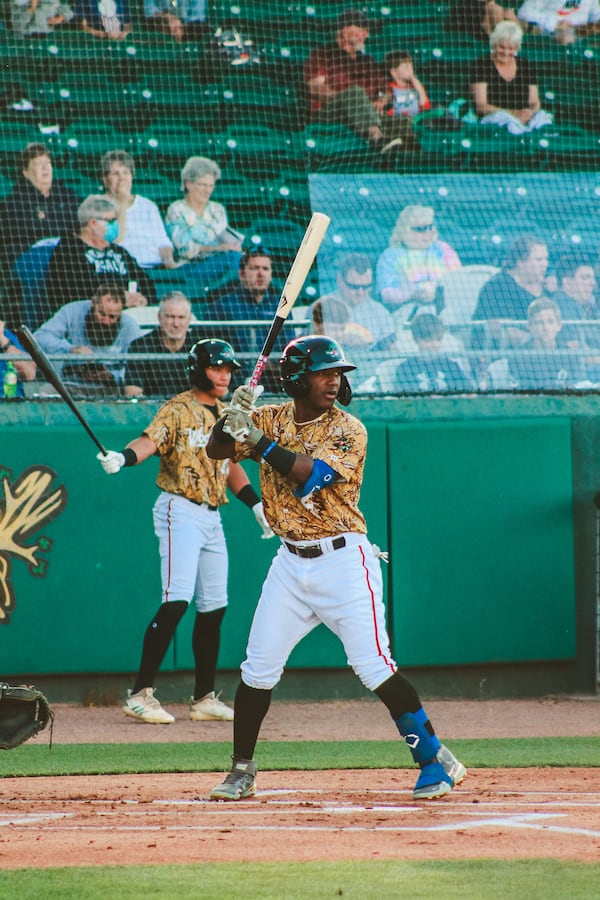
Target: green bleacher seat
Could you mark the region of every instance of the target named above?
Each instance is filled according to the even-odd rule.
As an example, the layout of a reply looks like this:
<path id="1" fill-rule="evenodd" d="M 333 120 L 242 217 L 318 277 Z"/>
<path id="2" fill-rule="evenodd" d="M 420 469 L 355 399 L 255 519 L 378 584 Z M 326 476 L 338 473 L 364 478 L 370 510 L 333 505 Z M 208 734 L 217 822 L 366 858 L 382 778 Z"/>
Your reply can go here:
<path id="1" fill-rule="evenodd" d="M 205 156 L 215 159 L 223 155 L 226 151 L 220 134 L 207 134 L 190 125 L 165 120 L 151 124 L 142 132 L 135 136 L 135 154 L 144 158 L 146 164 L 170 177 L 177 175 L 188 157 L 193 156 Z"/>
<path id="2" fill-rule="evenodd" d="M 119 130 L 142 129 L 150 118 L 152 106 L 148 98 L 138 86 L 108 79 L 87 76 L 74 76 L 41 85 L 39 93 L 50 116 L 64 126 L 96 116 L 101 120 L 109 120 Z"/>
<path id="3" fill-rule="evenodd" d="M 128 137 L 114 128 L 109 124 L 93 120 L 80 120 L 63 130 L 60 136 L 61 146 L 65 156 L 66 164 L 70 166 L 92 178 L 98 177 L 100 170 L 100 161 L 103 154 L 109 150 L 120 149 L 129 149 Z"/>
<path id="4" fill-rule="evenodd" d="M 223 133 L 223 140 L 229 154 L 231 166 L 238 172 L 252 178 L 272 178 L 277 176 L 283 168 L 288 169 L 294 166 L 304 169 L 304 150 L 299 133 L 286 133 L 258 125 L 249 128 L 243 121 L 237 125 L 233 125 Z"/>
<path id="5" fill-rule="evenodd" d="M 600 166 L 600 134 L 593 134 L 575 126 L 566 126 L 563 125 L 540 130 L 530 136 L 538 154 L 545 157 L 549 168 L 554 171 L 575 170 L 586 170 L 597 171 Z"/>
<path id="6" fill-rule="evenodd" d="M 152 112 L 152 120 L 158 124 L 165 121 L 174 122 L 179 116 L 180 122 L 206 132 L 214 132 L 222 129 L 234 119 L 234 110 L 232 97 L 227 94 L 224 86 L 220 83 L 196 83 L 183 79 L 170 82 L 161 75 L 153 79 L 149 77 L 138 83 L 138 88 L 144 96 Z"/>
<path id="7" fill-rule="evenodd" d="M 0 173 L 0 199 L 4 198 L 9 195 L 13 187 L 13 181 L 11 178 Z"/>
<path id="8" fill-rule="evenodd" d="M 250 121 L 255 125 L 266 126 L 284 131 L 298 131 L 304 126 L 304 102 L 293 84 L 284 85 L 274 82 L 264 70 L 232 70 L 221 80 L 221 89 L 224 102 L 230 106 L 232 113 L 230 122 Z"/>
<path id="9" fill-rule="evenodd" d="M 54 167 L 53 172 L 53 176 L 54 180 L 72 189 L 82 200 L 87 196 L 91 194 L 103 193 L 105 189 L 101 181 L 100 174 L 100 166 L 98 160 L 98 173 L 96 178 L 90 177 L 75 168 L 69 167 Z"/>
<path id="10" fill-rule="evenodd" d="M 368 142 L 360 138 L 348 128 L 342 125 L 335 125 L 312 123 L 305 128 L 301 135 L 307 168 L 311 171 L 351 172 L 368 171 L 375 167 L 375 162 L 377 157 L 377 168 L 380 162 L 379 154 L 374 153 L 370 148 Z"/>
<path id="11" fill-rule="evenodd" d="M 246 245 L 263 245 L 273 257 L 273 270 L 276 277 L 286 277 L 304 235 L 306 226 L 288 218 L 281 217 L 277 218 L 257 218 L 251 224 L 246 235 Z"/>

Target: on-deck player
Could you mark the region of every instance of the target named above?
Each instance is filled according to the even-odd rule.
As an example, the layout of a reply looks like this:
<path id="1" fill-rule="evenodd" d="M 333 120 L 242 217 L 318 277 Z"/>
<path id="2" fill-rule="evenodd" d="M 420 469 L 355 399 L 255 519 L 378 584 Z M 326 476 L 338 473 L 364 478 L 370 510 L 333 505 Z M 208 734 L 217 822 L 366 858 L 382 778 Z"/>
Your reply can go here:
<path id="1" fill-rule="evenodd" d="M 97 455 L 105 472 L 115 474 L 124 466 L 133 466 L 157 454 L 161 457 L 157 485 L 162 490 L 153 507 L 155 533 L 158 537 L 161 562 L 162 602 L 145 632 L 141 662 L 134 686 L 123 708 L 127 715 L 151 724 L 169 724 L 175 718 L 163 708 L 154 694 L 154 681 L 179 622 L 193 599 L 197 608 L 191 643 L 195 664 L 195 686 L 188 716 L 194 720 L 232 720 L 234 712 L 215 695 L 214 685 L 222 622 L 227 604 L 228 555 L 219 509 L 227 500 L 227 487 L 252 510 L 266 538 L 273 535 L 264 515 L 262 504 L 241 466 L 235 462 L 217 463 L 207 457 L 205 450 L 210 430 L 225 409 L 221 399 L 228 393 L 233 371 L 240 367 L 231 345 L 224 341 L 204 339 L 190 349 L 187 366 L 191 389 L 176 396 L 164 404 L 141 436 L 131 441 L 123 451 Z"/>
<path id="2" fill-rule="evenodd" d="M 327 336 L 307 336 L 289 342 L 281 360 L 281 381 L 292 402 L 253 409 L 255 390 L 245 385 L 234 391 L 232 406 L 213 428 L 206 451 L 212 459 L 254 459 L 260 463 L 261 488 L 266 518 L 282 542 L 266 578 L 253 620 L 235 699 L 233 766 L 223 783 L 210 792 L 213 800 L 239 800 L 253 795 L 257 768 L 253 756 L 261 724 L 269 707 L 272 689 L 278 683 L 293 647 L 321 621 L 342 640 L 349 663 L 362 682 L 382 699 L 421 770 L 413 792 L 414 799 L 433 799 L 444 795 L 465 777 L 466 769 L 438 739 L 413 685 L 399 672 L 390 652 L 386 629 L 380 564 L 366 535 L 365 520 L 357 507 L 366 453 L 366 428 L 355 418 L 335 406 L 335 400 L 347 407 L 352 395 L 345 373 L 356 367 L 346 361 L 340 346 Z"/>

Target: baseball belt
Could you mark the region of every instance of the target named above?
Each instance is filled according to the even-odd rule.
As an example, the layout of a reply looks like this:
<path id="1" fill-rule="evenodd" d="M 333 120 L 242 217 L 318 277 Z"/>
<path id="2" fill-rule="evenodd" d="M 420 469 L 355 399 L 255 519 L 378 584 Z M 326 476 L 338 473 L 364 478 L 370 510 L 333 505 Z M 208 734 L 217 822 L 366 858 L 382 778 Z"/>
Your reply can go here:
<path id="1" fill-rule="evenodd" d="M 328 551 L 323 549 L 321 545 L 317 543 L 311 545 L 297 546 L 284 541 L 286 548 L 292 553 L 302 558 L 308 558 L 310 559 L 319 557 Z M 338 536 L 331 541 L 331 549 L 335 551 L 346 546 L 346 540 L 344 536 Z"/>

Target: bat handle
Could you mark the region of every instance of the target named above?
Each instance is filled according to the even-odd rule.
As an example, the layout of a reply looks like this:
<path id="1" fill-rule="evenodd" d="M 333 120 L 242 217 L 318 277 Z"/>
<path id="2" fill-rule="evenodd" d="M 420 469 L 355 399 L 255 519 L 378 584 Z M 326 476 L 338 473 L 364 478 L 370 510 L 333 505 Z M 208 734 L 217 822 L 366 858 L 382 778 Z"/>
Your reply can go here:
<path id="1" fill-rule="evenodd" d="M 265 368 L 268 358 L 267 356 L 261 355 L 258 359 L 251 377 L 249 381 L 249 386 L 253 388 L 257 386 L 261 378 Z"/>

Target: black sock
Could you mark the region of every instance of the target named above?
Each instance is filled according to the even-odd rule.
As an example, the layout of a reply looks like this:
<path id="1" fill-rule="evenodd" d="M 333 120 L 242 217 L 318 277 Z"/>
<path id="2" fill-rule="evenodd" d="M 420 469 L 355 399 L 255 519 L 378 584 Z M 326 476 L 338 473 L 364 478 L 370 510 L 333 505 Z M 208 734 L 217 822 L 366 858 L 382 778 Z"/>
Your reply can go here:
<path id="1" fill-rule="evenodd" d="M 233 754 L 235 759 L 252 760 L 261 725 L 270 705 L 272 691 L 252 688 L 240 681 L 235 697 L 234 712 L 234 735 Z"/>
<path id="2" fill-rule="evenodd" d="M 395 721 L 408 712 L 413 713 L 420 709 L 422 705 L 414 686 L 397 670 L 394 675 L 381 684 L 374 692 L 379 697 L 389 710 L 392 717 Z"/>
<path id="3" fill-rule="evenodd" d="M 134 694 L 146 687 L 153 687 L 156 676 L 179 622 L 189 606 L 185 600 L 162 603 L 145 632 L 140 668 L 132 692 Z"/>
<path id="4" fill-rule="evenodd" d="M 192 637 L 192 646 L 195 664 L 195 684 L 193 698 L 199 700 L 214 689 L 214 682 L 220 643 L 220 633 L 221 625 L 225 612 L 225 606 L 216 610 L 206 613 L 197 613 L 195 620 Z"/>

